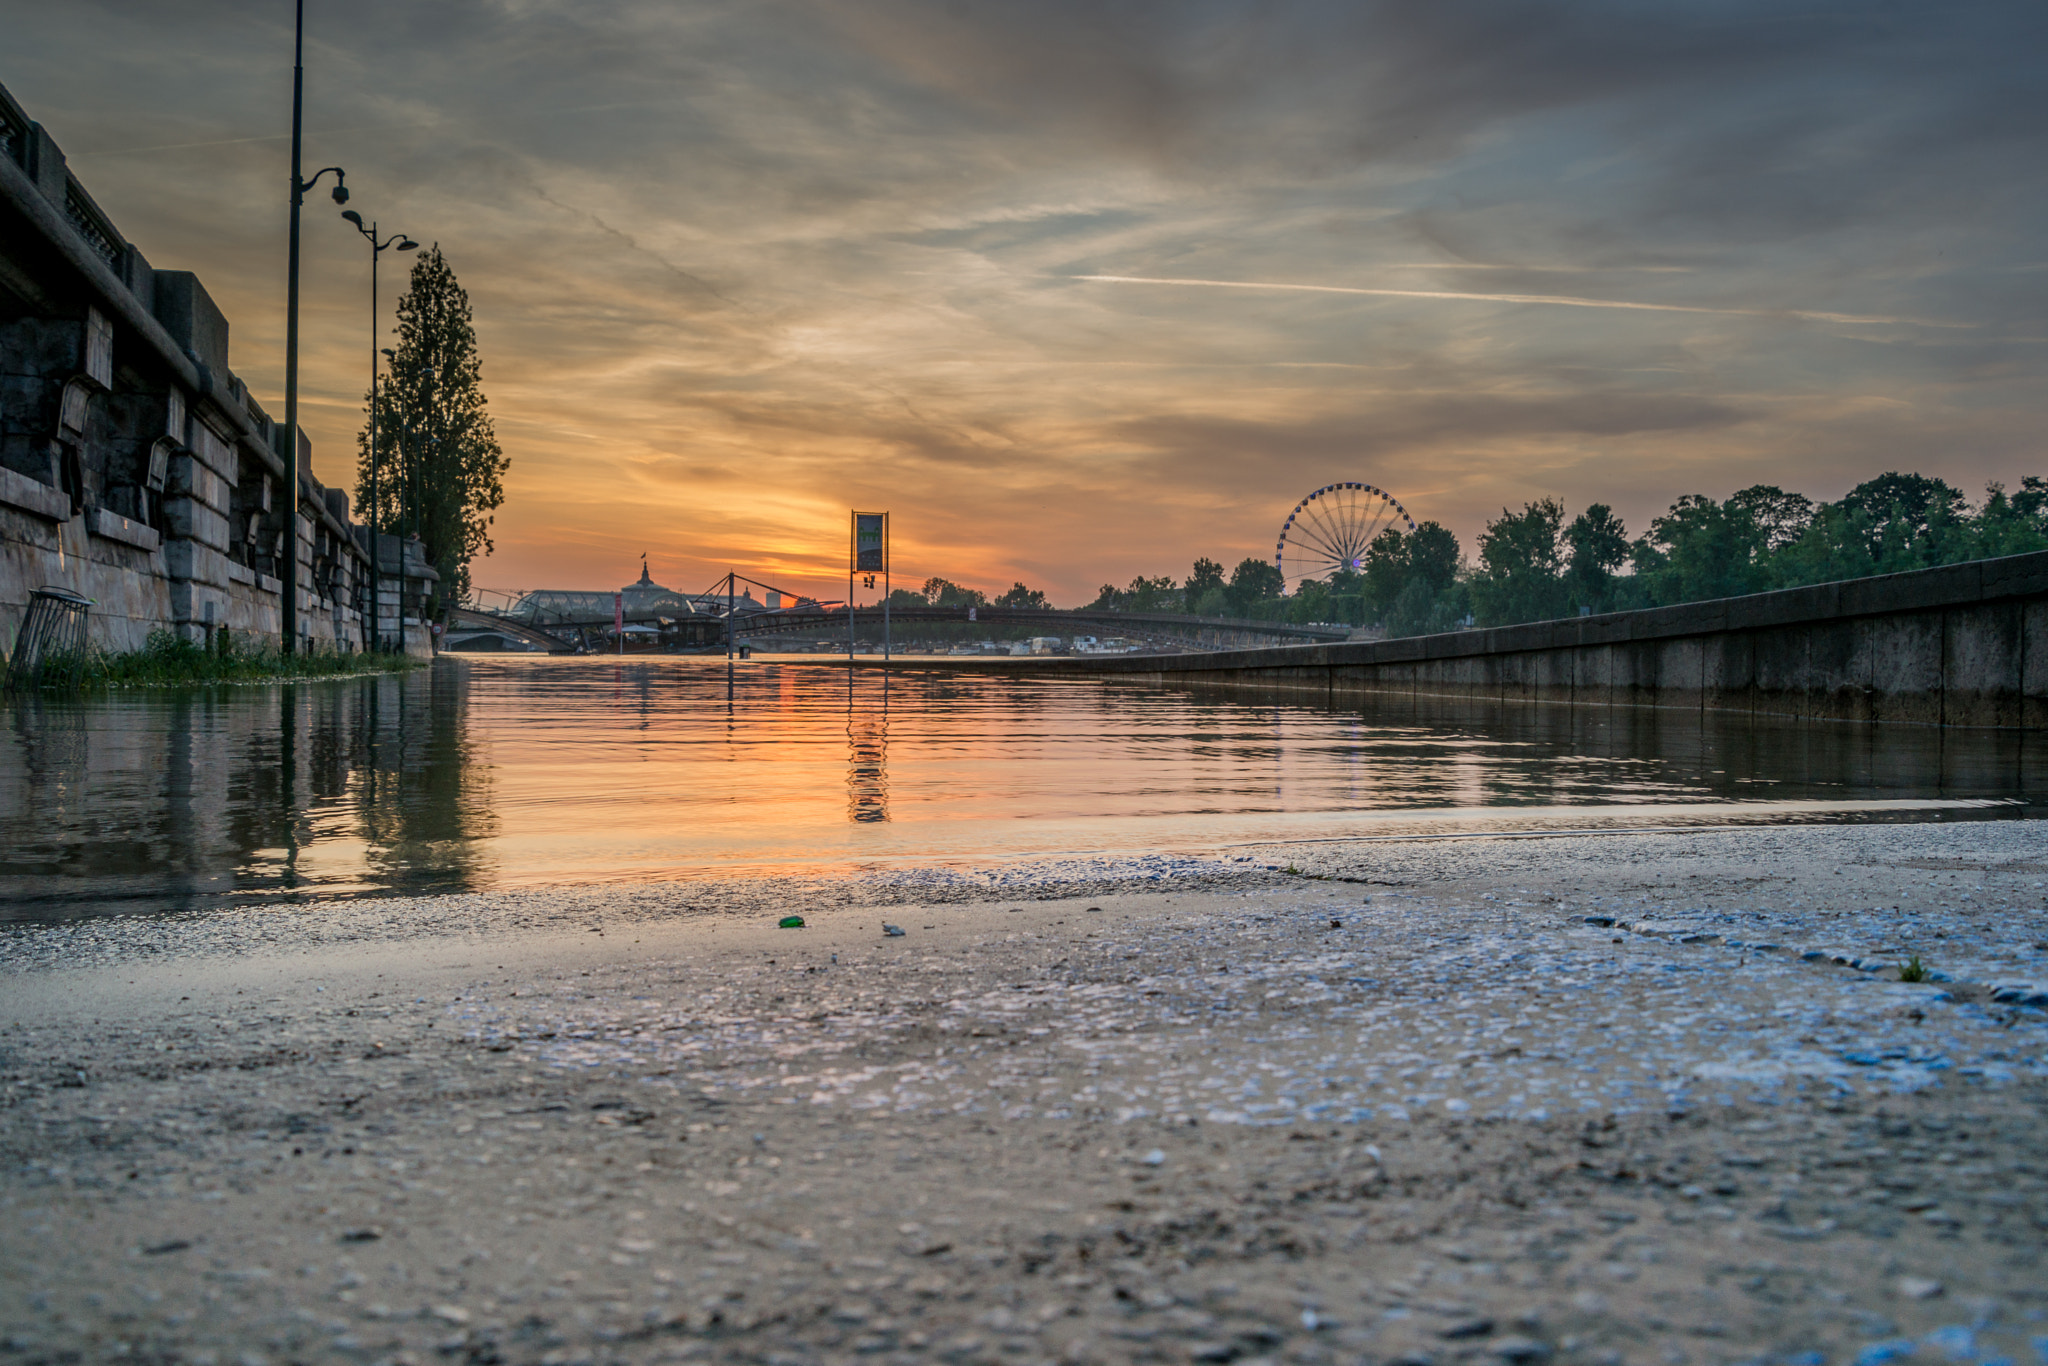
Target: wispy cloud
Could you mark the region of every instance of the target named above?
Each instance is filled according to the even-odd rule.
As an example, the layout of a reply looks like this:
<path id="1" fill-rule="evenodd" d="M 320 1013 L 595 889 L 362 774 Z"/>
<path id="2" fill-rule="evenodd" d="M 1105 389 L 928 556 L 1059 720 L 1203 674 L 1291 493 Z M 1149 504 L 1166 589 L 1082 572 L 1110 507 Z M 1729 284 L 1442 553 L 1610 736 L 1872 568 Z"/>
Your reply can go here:
<path id="1" fill-rule="evenodd" d="M 1469 301 L 1745 317 L 1807 320 L 1853 325 L 1906 325 L 1940 327 L 1971 327 L 1966 323 L 1947 323 L 1897 317 L 1859 315 L 1815 310 L 1736 308 L 1588 298 L 1558 295 L 1419 290 L 1290 283 L 1090 274 L 1065 277 L 1088 282 L 1292 292 L 1450 301 Z"/>
<path id="2" fill-rule="evenodd" d="M 1500 507 L 1543 495 L 1612 503 L 1638 529 L 1679 495 L 1774 482 L 1825 498 L 1884 468 L 1919 468 L 1967 487 L 2039 473 L 2048 394 L 2039 383 L 2048 91 L 2037 78 L 2045 11 L 2028 0 L 1789 13 L 1778 0 L 1545 0 L 1205 1 L 997 0 L 359 0 L 307 6 L 308 156 L 347 167 L 359 207 L 447 251 L 473 301 L 491 408 L 514 464 L 482 584 L 600 586 L 630 581 L 646 548 L 658 579 L 697 585 L 730 567 L 811 567 L 823 591 L 835 577 L 848 505 L 891 507 L 900 564 L 990 588 L 1024 578 L 1071 602 L 1103 583 L 1262 553 L 1298 494 L 1335 479 L 1370 479 L 1470 541 Z M 0 78 L 67 151 L 87 189 L 157 267 L 196 270 L 233 324 L 232 366 L 275 411 L 282 384 L 283 179 L 290 90 L 290 10 L 264 0 L 75 0 L 9 6 Z M 301 400 L 322 479 L 349 480 L 368 366 L 368 265 L 355 234 L 318 204 L 304 230 Z M 385 262 L 383 327 L 401 285 Z"/>

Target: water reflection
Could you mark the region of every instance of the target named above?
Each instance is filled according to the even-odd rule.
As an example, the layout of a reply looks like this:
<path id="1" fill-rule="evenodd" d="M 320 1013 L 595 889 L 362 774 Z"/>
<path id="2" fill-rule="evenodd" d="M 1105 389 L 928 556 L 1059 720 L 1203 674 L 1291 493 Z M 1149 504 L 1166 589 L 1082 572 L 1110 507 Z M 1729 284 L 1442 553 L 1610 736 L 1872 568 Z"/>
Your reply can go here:
<path id="1" fill-rule="evenodd" d="M 11 704 L 6 742 L 0 746 L 0 902 L 8 919 L 89 913 L 110 909 L 173 909 L 310 888 L 329 893 L 361 890 L 450 891 L 476 886 L 489 870 L 490 839 L 496 832 L 490 767 L 477 761 L 468 734 L 467 679 L 458 671 L 426 671 L 405 677 L 258 688 L 142 691 L 83 702 L 33 698 Z"/>
<path id="2" fill-rule="evenodd" d="M 615 879 L 641 880 L 1064 854 L 1211 848 L 1226 841 L 1357 834 L 1394 813 L 1555 809 L 1565 821 L 1589 806 L 2038 796 L 2048 770 L 2042 735 L 1796 724 L 1719 714 L 1386 701 L 1367 711 L 1323 710 L 1287 696 L 1210 695 L 1117 683 L 906 674 L 892 678 L 759 660 L 738 671 L 729 697 L 724 660 L 478 659 L 400 678 L 10 703 L 0 735 L 0 916 L 20 919 L 395 890 L 419 892 Z"/>
<path id="3" fill-rule="evenodd" d="M 864 696 L 853 671 L 848 670 L 848 818 L 855 823 L 873 823 L 889 821 L 887 759 L 890 688 L 892 680 L 885 673 Z"/>

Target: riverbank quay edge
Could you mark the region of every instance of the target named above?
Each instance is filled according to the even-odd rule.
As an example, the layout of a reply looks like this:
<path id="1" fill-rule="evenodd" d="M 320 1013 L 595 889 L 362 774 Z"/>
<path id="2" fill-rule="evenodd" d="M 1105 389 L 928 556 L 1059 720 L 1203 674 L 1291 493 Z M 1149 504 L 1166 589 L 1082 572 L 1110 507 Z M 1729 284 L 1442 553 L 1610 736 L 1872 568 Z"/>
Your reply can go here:
<path id="1" fill-rule="evenodd" d="M 1285 845 L 1186 858 L 882 872 L 859 878 L 584 887 L 12 927 L 1 942 L 0 1357 L 10 1361 L 393 1362 L 751 1361 L 1836 1362 L 2033 1360 L 2048 1344 L 2048 1154 L 2046 829 L 2031 821 L 1955 821 Z M 1916 956 L 1941 981 L 1894 981 Z"/>

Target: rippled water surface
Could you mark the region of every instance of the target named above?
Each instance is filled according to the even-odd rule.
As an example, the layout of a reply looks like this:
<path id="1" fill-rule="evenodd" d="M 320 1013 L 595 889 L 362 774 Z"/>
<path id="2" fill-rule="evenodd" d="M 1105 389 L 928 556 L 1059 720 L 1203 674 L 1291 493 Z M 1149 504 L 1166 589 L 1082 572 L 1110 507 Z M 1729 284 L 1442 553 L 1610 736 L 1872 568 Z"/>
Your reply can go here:
<path id="1" fill-rule="evenodd" d="M 1210 850 L 1233 841 L 1369 836 L 1424 816 L 1455 829 L 1507 808 L 1537 824 L 1580 824 L 1618 809 L 1673 818 L 1816 813 L 1816 804 L 2028 797 L 2048 759 L 2019 736 L 1795 724 L 1673 712 L 1392 703 L 1363 712 L 1099 681 L 876 673 L 757 660 L 741 666 L 729 701 L 724 661 L 699 659 L 453 658 L 405 678 L 10 703 L 0 744 L 0 917 L 24 919 L 386 890 L 431 891 L 620 879 L 676 879 L 768 871 L 834 872 L 929 861 L 983 866 L 1002 859 Z"/>

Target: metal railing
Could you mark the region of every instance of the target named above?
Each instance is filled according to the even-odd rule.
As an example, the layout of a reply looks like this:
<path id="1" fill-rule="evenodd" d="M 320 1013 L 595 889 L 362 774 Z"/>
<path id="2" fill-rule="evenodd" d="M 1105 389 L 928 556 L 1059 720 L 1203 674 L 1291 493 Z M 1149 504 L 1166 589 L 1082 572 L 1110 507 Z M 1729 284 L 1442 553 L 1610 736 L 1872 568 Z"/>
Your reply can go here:
<path id="1" fill-rule="evenodd" d="M 9 691 L 37 688 L 46 681 L 46 675 L 80 671 L 87 662 L 88 629 L 87 620 L 92 601 L 68 590 L 46 585 L 33 593 L 6 672 L 5 685 Z"/>

